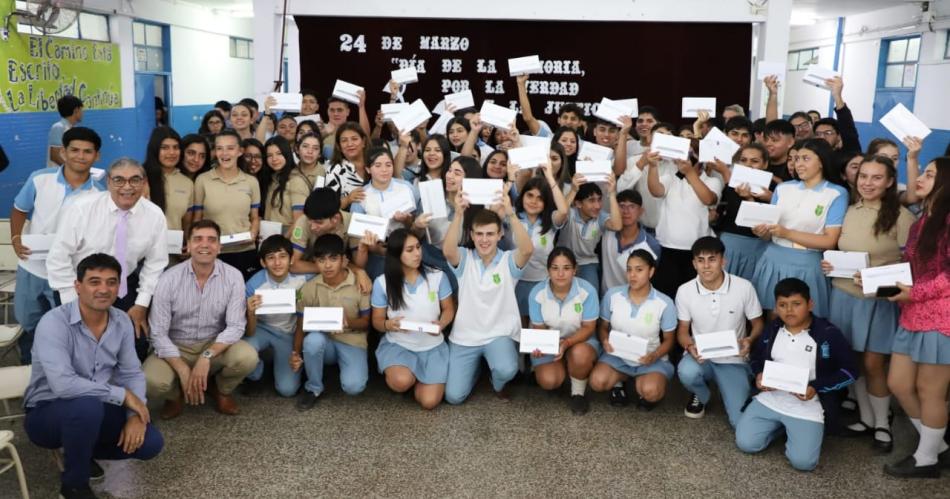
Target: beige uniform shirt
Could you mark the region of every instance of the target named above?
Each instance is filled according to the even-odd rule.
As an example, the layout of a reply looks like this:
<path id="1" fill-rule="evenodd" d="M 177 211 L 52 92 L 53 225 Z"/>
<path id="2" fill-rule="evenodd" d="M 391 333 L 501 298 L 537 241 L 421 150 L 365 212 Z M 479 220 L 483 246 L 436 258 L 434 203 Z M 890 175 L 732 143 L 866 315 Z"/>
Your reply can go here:
<path id="1" fill-rule="evenodd" d="M 869 262 L 871 267 L 893 264 L 901 261 L 903 247 L 907 242 L 909 230 L 915 219 L 912 212 L 901 206 L 897 221 L 893 228 L 887 233 L 875 236 L 874 227 L 880 207 L 880 203 L 866 204 L 860 200 L 848 208 L 842 226 L 841 234 L 838 243 L 839 250 L 867 252 L 869 256 Z M 856 297 L 864 297 L 862 288 L 854 283 L 854 279 L 842 278 L 833 278 L 832 282 L 835 287 Z"/>
<path id="2" fill-rule="evenodd" d="M 168 229 L 173 230 L 183 230 L 182 219 L 194 204 L 194 182 L 176 168 L 170 173 L 163 172 L 165 183 L 165 215 Z"/>
<path id="3" fill-rule="evenodd" d="M 198 176 L 195 182 L 194 209 L 203 211 L 203 218 L 212 220 L 220 226 L 222 235 L 228 235 L 251 231 L 251 212 L 258 209 L 260 204 L 260 192 L 258 182 L 256 178 L 241 171 L 233 178 L 227 181 L 220 177 L 217 167 Z M 252 242 L 223 246 L 221 253 L 236 253 L 255 249 L 255 244 Z"/>
<path id="4" fill-rule="evenodd" d="M 300 297 L 297 301 L 298 312 L 303 313 L 304 307 L 342 307 L 347 321 L 350 322 L 370 313 L 370 300 L 368 295 L 361 294 L 353 272 L 343 269 L 347 274 L 343 282 L 333 288 L 324 282 L 322 274 L 317 276 L 306 283 L 300 290 Z M 342 333 L 330 334 L 331 339 L 350 345 L 365 349 L 367 348 L 367 334 L 366 330 L 345 329 Z"/>

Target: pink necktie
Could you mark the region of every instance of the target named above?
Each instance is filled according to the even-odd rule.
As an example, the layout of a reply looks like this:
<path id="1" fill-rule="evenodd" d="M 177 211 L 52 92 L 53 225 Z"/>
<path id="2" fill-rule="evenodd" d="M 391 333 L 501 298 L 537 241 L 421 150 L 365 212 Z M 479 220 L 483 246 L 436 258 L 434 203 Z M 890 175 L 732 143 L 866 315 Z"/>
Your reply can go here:
<path id="1" fill-rule="evenodd" d="M 115 256 L 120 264 L 122 270 L 121 274 L 118 298 L 123 298 L 127 294 L 126 267 L 127 227 L 129 211 L 125 210 L 119 210 L 115 234 L 114 247 Z"/>

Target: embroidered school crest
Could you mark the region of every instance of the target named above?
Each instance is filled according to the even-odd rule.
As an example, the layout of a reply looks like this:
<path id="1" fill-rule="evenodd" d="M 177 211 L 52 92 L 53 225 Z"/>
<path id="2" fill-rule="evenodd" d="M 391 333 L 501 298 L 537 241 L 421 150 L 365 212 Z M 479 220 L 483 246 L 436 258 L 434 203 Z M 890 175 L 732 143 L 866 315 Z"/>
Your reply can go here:
<path id="1" fill-rule="evenodd" d="M 810 345 L 809 345 L 805 347 L 805 351 L 807 352 L 811 352 L 813 351 L 813 347 Z"/>
<path id="2" fill-rule="evenodd" d="M 542 235 L 540 238 L 540 242 L 541 246 L 546 246 L 547 244 L 547 237 L 546 235 Z"/>
<path id="3" fill-rule="evenodd" d="M 816 216 L 820 216 L 823 214 L 824 210 L 824 206 L 822 205 L 818 205 L 815 209 L 815 214 Z"/>
<path id="4" fill-rule="evenodd" d="M 653 322 L 653 313 L 646 313 L 644 316 L 644 322 L 647 324 L 649 324 Z"/>
<path id="5" fill-rule="evenodd" d="M 574 306 L 574 311 L 577 313 L 581 313 L 583 309 L 583 305 L 580 303 L 575 303 Z"/>
<path id="6" fill-rule="evenodd" d="M 435 302 L 436 300 L 436 292 L 434 291 L 429 291 L 428 296 L 430 302 Z"/>
<path id="7" fill-rule="evenodd" d="M 498 273 L 494 273 L 492 277 L 494 283 L 496 284 L 500 284 L 501 282 L 501 278 L 499 274 Z"/>
<path id="8" fill-rule="evenodd" d="M 300 227 L 295 227 L 293 231 L 293 238 L 298 239 L 302 238 L 303 232 L 302 228 Z"/>

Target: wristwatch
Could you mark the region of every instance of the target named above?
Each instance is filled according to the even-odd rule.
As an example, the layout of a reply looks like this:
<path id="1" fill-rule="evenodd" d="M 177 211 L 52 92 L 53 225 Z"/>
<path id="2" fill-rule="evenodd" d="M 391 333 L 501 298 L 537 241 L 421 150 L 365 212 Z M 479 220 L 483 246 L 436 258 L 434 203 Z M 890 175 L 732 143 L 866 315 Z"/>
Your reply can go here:
<path id="1" fill-rule="evenodd" d="M 213 358 L 214 354 L 213 350 L 207 349 L 201 353 L 201 357 L 210 360 Z"/>

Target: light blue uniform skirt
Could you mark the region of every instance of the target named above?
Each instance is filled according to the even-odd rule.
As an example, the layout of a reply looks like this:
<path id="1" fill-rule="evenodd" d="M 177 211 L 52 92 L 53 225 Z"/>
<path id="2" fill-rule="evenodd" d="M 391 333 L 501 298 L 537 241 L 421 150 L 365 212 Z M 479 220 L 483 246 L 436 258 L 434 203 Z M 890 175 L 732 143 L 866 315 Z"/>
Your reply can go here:
<path id="1" fill-rule="evenodd" d="M 869 298 L 858 298 L 833 286 L 830 301 L 830 313 L 828 319 L 841 330 L 851 345 L 853 350 L 857 352 L 872 352 L 884 354 L 890 354 L 896 331 L 898 327 L 899 309 L 898 305 L 885 299 Z"/>
<path id="2" fill-rule="evenodd" d="M 595 354 L 595 358 L 599 358 L 603 351 L 600 343 L 596 333 L 584 342 L 593 347 Z M 531 366 L 534 367 L 554 362 L 555 355 L 543 355 L 537 358 L 531 357 L 530 356 Z"/>
<path id="3" fill-rule="evenodd" d="M 449 349 L 446 341 L 430 350 L 415 352 L 389 341 L 383 336 L 375 353 L 377 358 L 378 370 L 382 375 L 387 367 L 402 366 L 408 368 L 420 383 L 427 384 L 445 384 L 447 379 L 449 359 Z"/>
<path id="4" fill-rule="evenodd" d="M 661 373 L 668 381 L 673 377 L 675 369 L 671 362 L 665 359 L 660 359 L 649 365 L 643 365 L 633 366 L 627 363 L 621 358 L 605 352 L 600 357 L 598 361 L 609 365 L 616 370 L 633 378 L 646 374 L 654 372 Z"/>
<path id="5" fill-rule="evenodd" d="M 908 355 L 915 363 L 950 365 L 950 335 L 945 335 L 938 331 L 929 331 L 915 332 L 909 331 L 902 327 L 898 327 L 892 347 L 892 352 Z"/>
<path id="6" fill-rule="evenodd" d="M 763 309 L 774 310 L 775 306 L 775 298 L 774 291 L 777 283 L 786 278 L 797 278 L 805 282 L 810 289 L 811 298 L 814 302 L 813 313 L 819 317 L 828 318 L 829 311 L 830 289 L 829 279 L 823 274 L 820 266 L 821 252 L 789 248 L 770 243 L 756 265 L 752 281 Z"/>
<path id="7" fill-rule="evenodd" d="M 768 245 L 768 242 L 756 237 L 750 237 L 724 232 L 720 234 L 720 238 L 725 247 L 726 271 L 731 274 L 736 275 L 750 281 L 752 281 L 756 265 Z"/>

